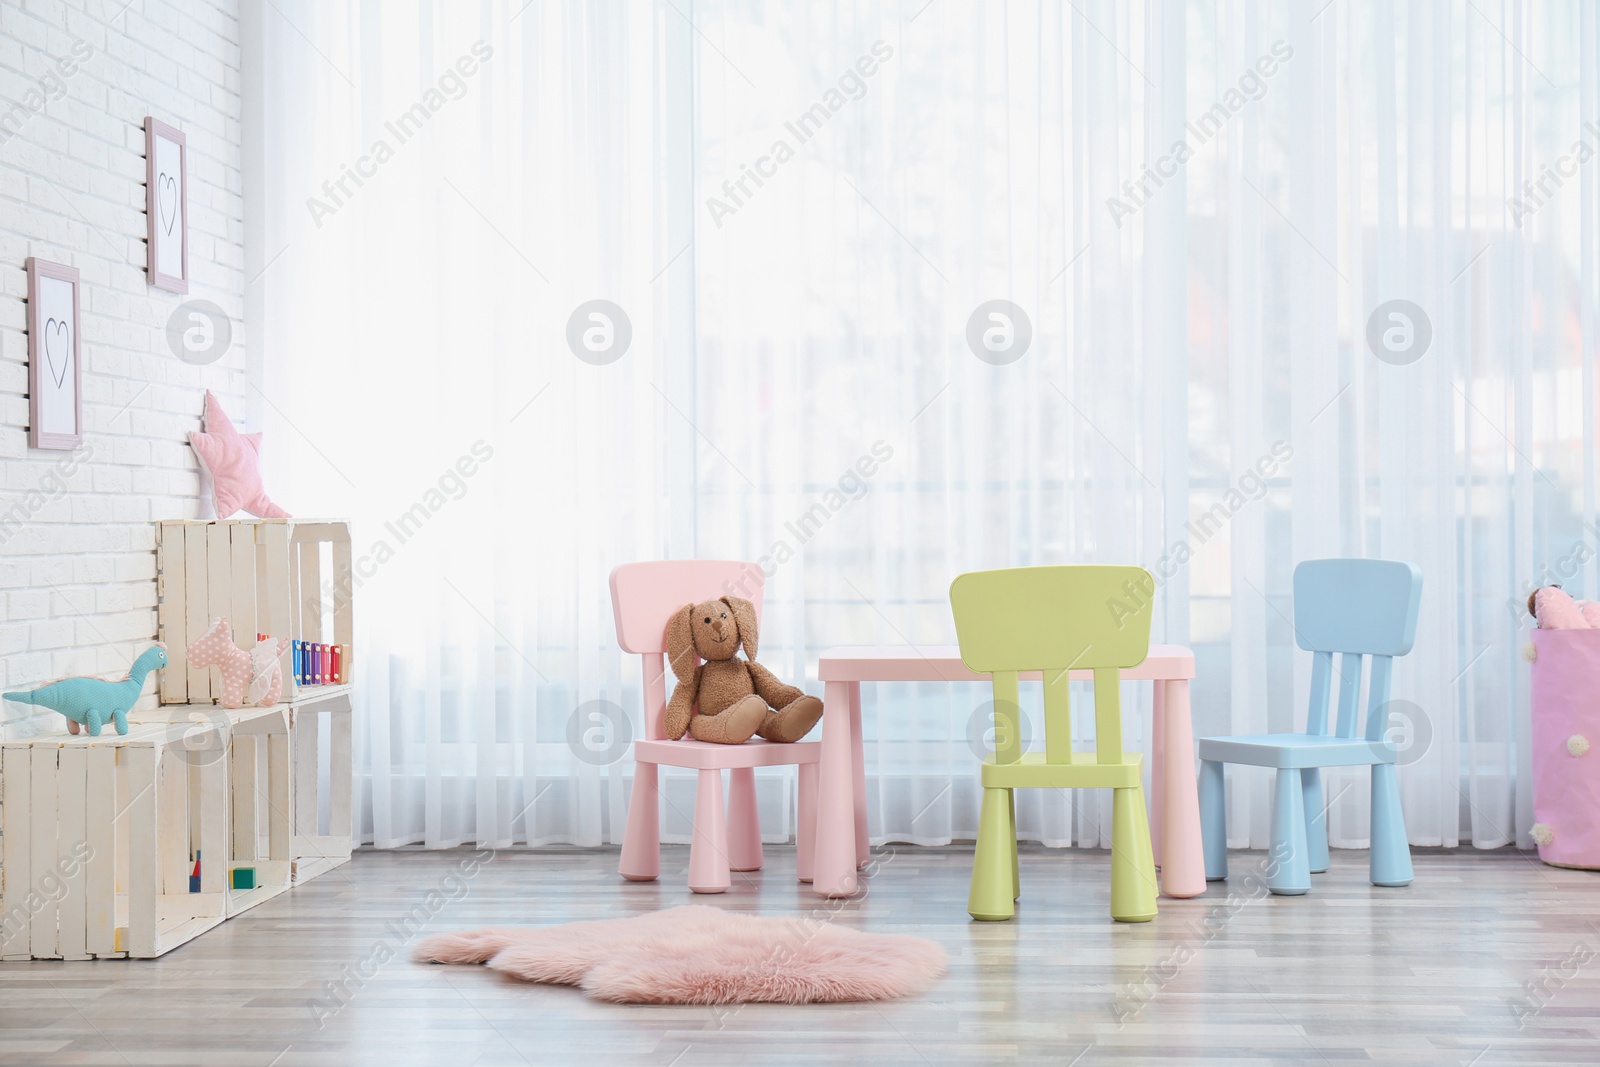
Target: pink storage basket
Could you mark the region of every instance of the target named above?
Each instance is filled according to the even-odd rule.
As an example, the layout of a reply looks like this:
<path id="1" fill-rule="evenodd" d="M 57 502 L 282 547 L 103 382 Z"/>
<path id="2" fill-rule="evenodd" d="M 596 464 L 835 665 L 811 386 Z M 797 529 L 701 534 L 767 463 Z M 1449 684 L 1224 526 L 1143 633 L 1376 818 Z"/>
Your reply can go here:
<path id="1" fill-rule="evenodd" d="M 1533 833 L 1542 861 L 1557 866 L 1600 870 L 1600 752 L 1594 749 L 1600 742 L 1600 629 L 1533 631 L 1535 655 L 1531 668 L 1532 752 L 1534 823 Z"/>

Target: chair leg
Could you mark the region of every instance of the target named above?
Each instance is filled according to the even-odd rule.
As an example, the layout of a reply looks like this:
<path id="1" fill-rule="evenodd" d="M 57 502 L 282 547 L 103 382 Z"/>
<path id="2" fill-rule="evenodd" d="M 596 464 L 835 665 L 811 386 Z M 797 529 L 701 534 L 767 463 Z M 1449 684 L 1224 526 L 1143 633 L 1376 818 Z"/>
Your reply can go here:
<path id="1" fill-rule="evenodd" d="M 733 768 L 729 773 L 727 824 L 728 830 L 728 857 L 730 870 L 742 872 L 759 870 L 764 864 L 764 855 L 761 839 L 753 768 Z"/>
<path id="2" fill-rule="evenodd" d="M 1142 869 L 1148 870 L 1151 874 L 1151 900 L 1153 904 L 1160 896 L 1160 870 L 1155 863 L 1154 848 L 1154 838 L 1150 836 L 1148 829 L 1150 814 L 1145 801 L 1145 794 L 1142 788 L 1137 791 L 1138 806 L 1146 809 L 1144 815 L 1147 828 L 1146 834 L 1141 837 L 1136 835 L 1136 843 L 1142 847 L 1142 856 L 1139 861 Z"/>
<path id="3" fill-rule="evenodd" d="M 984 788 L 983 799 L 969 897 L 968 913 L 975 919 L 983 921 L 1002 921 L 1011 919 L 1015 914 L 1010 852 L 1014 847 L 1015 837 L 1008 847 L 1005 836 L 1009 827 L 1010 789 Z"/>
<path id="4" fill-rule="evenodd" d="M 797 848 L 796 866 L 799 881 L 807 883 L 813 882 L 817 812 L 817 791 L 818 765 L 814 763 L 798 765 L 798 800 L 796 840 Z"/>
<path id="5" fill-rule="evenodd" d="M 1326 813 L 1324 806 L 1319 768 L 1303 768 L 1301 772 L 1303 805 L 1306 823 L 1308 865 L 1310 874 L 1326 873 L 1330 865 L 1327 837 Z"/>
<path id="6" fill-rule="evenodd" d="M 1279 895 L 1302 895 L 1310 889 L 1303 790 L 1300 770 L 1293 768 L 1281 768 L 1277 771 L 1271 825 L 1271 851 L 1269 859 L 1267 883 L 1272 893 Z"/>
<path id="7" fill-rule="evenodd" d="M 727 852 L 727 829 L 724 814 L 721 769 L 701 769 L 698 773 L 697 794 L 688 877 L 688 885 L 695 893 L 712 894 L 725 892 L 730 886 L 730 870 Z"/>
<path id="8" fill-rule="evenodd" d="M 660 860 L 659 799 L 658 764 L 639 762 L 635 766 L 634 780 L 622 845 L 619 872 L 625 879 L 632 881 L 651 881 L 659 876 Z"/>
<path id="9" fill-rule="evenodd" d="M 1012 901 L 1020 900 L 1020 878 L 1016 815 L 1016 790 L 1009 790 L 1010 799 L 1007 840 L 1010 846 L 1010 851 L 1012 878 Z"/>
<path id="10" fill-rule="evenodd" d="M 1206 880 L 1211 881 L 1226 879 L 1228 872 L 1224 763 L 1212 761 L 1202 761 L 1199 782 L 1199 799 Z"/>
<path id="11" fill-rule="evenodd" d="M 1111 915 L 1116 921 L 1134 923 L 1151 921 L 1156 915 L 1158 886 L 1142 785 L 1113 790 L 1113 818 L 1111 878 Z"/>
<path id="12" fill-rule="evenodd" d="M 1396 768 L 1391 764 L 1377 764 L 1371 768 L 1371 819 L 1370 880 L 1374 885 L 1395 887 L 1408 886 L 1414 877 L 1398 787 Z"/>

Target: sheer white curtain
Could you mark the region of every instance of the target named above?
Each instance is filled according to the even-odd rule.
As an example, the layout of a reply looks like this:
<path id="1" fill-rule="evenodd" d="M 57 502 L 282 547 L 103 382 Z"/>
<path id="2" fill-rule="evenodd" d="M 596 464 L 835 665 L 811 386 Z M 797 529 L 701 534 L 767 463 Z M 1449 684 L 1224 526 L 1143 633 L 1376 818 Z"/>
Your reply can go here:
<path id="1" fill-rule="evenodd" d="M 769 574 L 761 658 L 816 693 L 815 656 L 829 644 L 952 640 L 946 588 L 961 569 L 1035 563 L 1138 562 L 1159 573 L 1156 638 L 1196 649 L 1195 715 L 1202 733 L 1290 727 L 1302 717 L 1309 664 L 1291 644 L 1289 578 L 1295 560 L 1325 554 L 1415 559 L 1426 577 L 1418 647 L 1395 672 L 1408 827 L 1415 844 L 1527 842 L 1526 678 L 1517 602 L 1542 579 L 1595 592 L 1596 102 L 1596 20 L 1580 5 L 1195 2 L 747 4 L 681 0 L 628 4 L 277 1 L 247 8 L 245 153 L 255 424 L 264 428 L 274 492 L 300 514 L 351 515 L 370 571 L 357 591 L 362 832 L 376 844 L 616 842 L 632 773 L 616 742 L 639 723 L 638 667 L 615 650 L 605 576 L 618 561 L 696 556 L 758 559 Z M 883 684 L 865 693 L 872 836 L 936 844 L 973 835 L 985 692 Z M 1094 795 L 1039 794 L 1019 802 L 1022 833 L 1052 845 L 1106 843 L 1109 827 Z M 1266 845 L 1268 781 L 1245 771 L 1233 779 L 1231 843 Z M 1333 843 L 1365 845 L 1365 787 L 1331 776 Z M 787 836 L 792 783 L 771 775 L 760 794 L 769 837 Z M 668 782 L 668 837 L 687 839 L 688 781 Z M 1128 727 L 1142 739 L 1149 696 L 1133 692 Z"/>

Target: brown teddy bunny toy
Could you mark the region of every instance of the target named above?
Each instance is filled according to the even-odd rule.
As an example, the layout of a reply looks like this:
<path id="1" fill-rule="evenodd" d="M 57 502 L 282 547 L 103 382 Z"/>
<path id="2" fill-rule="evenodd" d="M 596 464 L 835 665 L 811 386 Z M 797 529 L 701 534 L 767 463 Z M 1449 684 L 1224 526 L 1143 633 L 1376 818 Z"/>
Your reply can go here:
<path id="1" fill-rule="evenodd" d="M 757 662 L 758 626 L 754 605 L 749 600 L 728 596 L 682 607 L 668 622 L 666 640 L 670 665 L 679 682 L 666 709 L 666 736 L 677 741 L 687 732 L 700 741 L 737 745 L 756 735 L 773 742 L 797 742 L 817 723 L 823 712 L 822 701 L 780 681 Z M 735 658 L 742 643 L 747 659 Z"/>

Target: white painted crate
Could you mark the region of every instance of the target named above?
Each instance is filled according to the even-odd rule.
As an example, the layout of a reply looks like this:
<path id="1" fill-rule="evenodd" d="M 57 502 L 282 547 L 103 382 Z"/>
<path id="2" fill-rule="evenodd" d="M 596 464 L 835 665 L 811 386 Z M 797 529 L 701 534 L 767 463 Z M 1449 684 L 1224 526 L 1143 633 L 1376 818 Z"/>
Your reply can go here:
<path id="1" fill-rule="evenodd" d="M 0 929 L 0 954 L 4 959 L 157 956 L 227 917 L 226 864 L 218 861 L 228 854 L 226 745 L 229 725 L 225 722 L 139 723 L 125 735 L 51 735 L 0 745 L 0 782 L 5 790 L 4 927 Z M 213 858 L 203 865 L 200 894 L 187 891 L 195 846 Z"/>
<path id="2" fill-rule="evenodd" d="M 266 864 L 273 875 L 284 874 L 283 885 L 298 885 L 349 861 L 353 848 L 353 727 L 350 685 L 302 687 L 302 698 L 267 709 L 226 710 L 212 705 L 168 706 L 130 714 L 130 722 L 164 721 L 179 722 L 230 716 L 244 720 L 234 724 L 230 737 L 232 856 L 235 864 Z M 329 738 L 325 751 L 320 738 Z"/>
<path id="3" fill-rule="evenodd" d="M 159 638 L 166 644 L 170 663 L 161 675 L 160 698 L 165 705 L 212 702 L 218 695 L 215 669 L 188 664 L 185 649 L 220 616 L 229 618 L 236 643 L 245 648 L 252 646 L 256 633 L 343 646 L 342 684 L 349 684 L 354 667 L 351 546 L 348 523 L 342 520 L 249 519 L 241 520 L 165 520 L 156 525 Z M 328 687 L 295 685 L 292 649 L 284 653 L 282 701 L 290 701 Z"/>
<path id="4" fill-rule="evenodd" d="M 226 722 L 227 805 L 221 816 L 229 827 L 228 867 L 247 866 L 256 868 L 256 887 L 249 890 L 228 890 L 226 916 L 230 918 L 295 884 L 293 851 L 295 759 L 293 728 L 295 705 L 282 703 L 266 708 L 223 709 L 214 705 L 167 705 L 130 714 L 130 723 L 193 723 L 184 741 L 191 747 L 205 723 Z M 201 847 L 191 832 L 191 846 Z M 208 864 L 202 863 L 203 878 Z"/>
<path id="5" fill-rule="evenodd" d="M 0 785 L 3 789 L 4 894 L 0 896 L 0 958 L 7 960 L 158 956 L 234 916 L 349 860 L 351 852 L 350 700 L 347 686 L 268 708 L 222 709 L 214 705 L 169 705 L 133 714 L 128 735 L 49 735 L 0 745 Z M 231 867 L 255 866 L 256 888 L 236 891 L 229 886 Z M 194 851 L 203 857 L 200 893 L 188 892 Z M 328 762 L 319 766 L 319 733 L 329 731 Z M 325 795 L 327 818 L 318 822 Z"/>
<path id="6" fill-rule="evenodd" d="M 291 705 L 291 735 L 294 748 L 293 833 L 290 851 L 292 883 L 298 885 L 349 861 L 353 842 L 352 803 L 353 775 L 352 708 L 348 686 L 325 693 L 314 687 L 306 690 L 307 696 Z M 321 760 L 321 734 L 328 735 L 327 760 Z"/>

